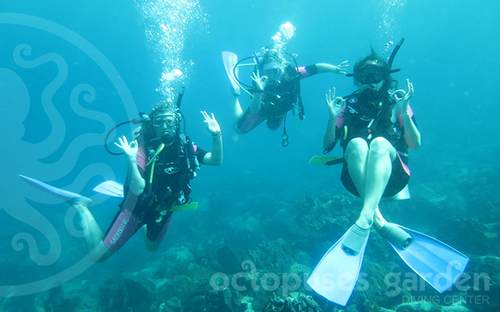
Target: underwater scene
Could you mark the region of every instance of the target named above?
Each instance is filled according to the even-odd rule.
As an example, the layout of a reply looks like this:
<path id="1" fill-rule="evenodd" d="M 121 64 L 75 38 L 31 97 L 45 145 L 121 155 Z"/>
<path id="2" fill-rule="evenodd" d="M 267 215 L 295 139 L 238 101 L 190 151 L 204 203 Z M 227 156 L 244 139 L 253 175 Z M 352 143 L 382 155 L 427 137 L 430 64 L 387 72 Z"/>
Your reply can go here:
<path id="1" fill-rule="evenodd" d="M 0 105 L 2 138 L 0 196 L 0 312 L 160 311 L 165 312 L 334 312 L 442 312 L 500 312 L 500 157 L 500 110 L 496 93 L 500 85 L 499 1 L 443 0 L 121 0 L 30 1 L 0 2 Z"/>

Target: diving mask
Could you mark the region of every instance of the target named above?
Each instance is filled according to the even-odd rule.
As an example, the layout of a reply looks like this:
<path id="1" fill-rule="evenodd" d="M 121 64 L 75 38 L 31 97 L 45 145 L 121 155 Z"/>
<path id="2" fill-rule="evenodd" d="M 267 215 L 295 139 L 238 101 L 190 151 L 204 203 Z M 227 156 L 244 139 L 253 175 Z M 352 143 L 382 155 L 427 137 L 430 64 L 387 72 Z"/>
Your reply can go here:
<path id="1" fill-rule="evenodd" d="M 176 135 L 178 128 L 179 123 L 179 119 L 176 113 L 162 113 L 164 114 L 159 114 L 153 117 L 151 121 L 152 122 L 152 126 L 158 136 L 165 137 L 167 139 L 171 139 Z"/>
<path id="2" fill-rule="evenodd" d="M 373 84 L 381 82 L 387 78 L 388 74 L 384 67 L 379 66 L 374 64 L 367 64 L 358 71 L 354 73 L 355 80 L 361 84 Z"/>

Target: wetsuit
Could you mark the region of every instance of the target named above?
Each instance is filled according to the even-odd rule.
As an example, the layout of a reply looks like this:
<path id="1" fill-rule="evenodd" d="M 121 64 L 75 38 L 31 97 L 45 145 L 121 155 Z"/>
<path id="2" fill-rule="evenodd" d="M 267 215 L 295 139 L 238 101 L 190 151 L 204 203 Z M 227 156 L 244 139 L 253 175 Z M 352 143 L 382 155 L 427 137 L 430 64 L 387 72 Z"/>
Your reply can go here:
<path id="1" fill-rule="evenodd" d="M 297 107 L 299 118 L 303 119 L 303 110 L 300 95 L 300 80 L 309 77 L 318 73 L 316 65 L 296 67 L 296 76 L 289 80 L 281 79 L 280 81 L 276 80 L 268 80 L 262 98 L 262 102 L 261 109 L 257 112 L 253 112 L 248 108 L 242 117 L 237 121 L 237 128 L 240 133 L 245 133 L 252 130 L 266 120 L 269 128 L 274 129 L 279 127 L 287 112 Z"/>
<path id="2" fill-rule="evenodd" d="M 154 146 L 150 148 L 140 144 L 137 156 L 137 164 L 146 183 L 145 191 L 138 197 L 127 190 L 128 183 L 125 184 L 125 197 L 120 206 L 120 210 L 104 236 L 104 244 L 112 253 L 122 247 L 142 226 L 146 225 L 146 234 L 149 241 L 158 242 L 165 236 L 173 212 L 172 206 L 186 204 L 190 200 L 189 195 L 191 191 L 190 181 L 194 176 L 198 166 L 207 152 L 199 148 L 187 138 L 180 137 L 172 146 L 167 146 L 159 155 L 156 162 L 152 162 L 148 165 L 155 150 Z"/>
<path id="3" fill-rule="evenodd" d="M 346 103 L 336 120 L 336 135 L 335 144 L 339 141 L 345 152 L 346 147 L 351 140 L 355 138 L 362 138 L 369 144 L 375 137 L 384 137 L 393 145 L 397 152 L 397 157 L 392 163 L 392 169 L 390 177 L 383 196 L 388 197 L 394 196 L 402 190 L 408 183 L 410 175 L 410 171 L 408 167 L 408 147 L 405 141 L 404 136 L 403 120 L 401 115 L 393 117 L 394 102 L 390 99 L 388 95 L 383 97 L 374 99 L 371 95 L 367 95 L 369 92 L 360 92 L 359 90 L 346 97 Z M 348 191 L 357 196 L 360 196 L 349 173 L 347 165 L 344 159 L 341 177 L 341 181 Z M 414 122 L 413 113 L 410 106 L 408 106 L 408 113 Z M 326 150 L 332 150 L 333 146 Z"/>

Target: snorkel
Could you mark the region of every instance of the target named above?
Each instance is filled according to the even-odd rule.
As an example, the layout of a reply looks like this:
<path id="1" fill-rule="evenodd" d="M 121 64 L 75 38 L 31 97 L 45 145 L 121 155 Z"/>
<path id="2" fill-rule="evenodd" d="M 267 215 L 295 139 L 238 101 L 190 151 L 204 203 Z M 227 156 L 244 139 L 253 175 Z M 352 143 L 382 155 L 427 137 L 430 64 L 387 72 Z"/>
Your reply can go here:
<path id="1" fill-rule="evenodd" d="M 394 48 L 389 57 L 387 61 L 390 71 L 391 74 L 400 71 L 400 69 L 392 69 L 393 62 L 398 52 L 405 40 L 406 39 L 402 38 L 401 39 L 397 45 Z"/>
<path id="2" fill-rule="evenodd" d="M 368 56 L 356 63 L 354 67 L 353 73 L 347 74 L 345 75 L 349 77 L 354 77 L 355 81 L 363 83 L 363 78 L 359 77 L 363 70 L 372 70 L 378 67 L 385 78 L 389 79 L 391 74 L 395 73 L 400 71 L 400 69 L 394 69 L 392 68 L 394 60 L 401 47 L 405 40 L 403 37 L 394 48 L 391 53 L 389 57 L 385 60 L 374 52 L 372 48 L 372 54 Z M 370 81 L 366 81 L 367 83 L 371 83 Z"/>

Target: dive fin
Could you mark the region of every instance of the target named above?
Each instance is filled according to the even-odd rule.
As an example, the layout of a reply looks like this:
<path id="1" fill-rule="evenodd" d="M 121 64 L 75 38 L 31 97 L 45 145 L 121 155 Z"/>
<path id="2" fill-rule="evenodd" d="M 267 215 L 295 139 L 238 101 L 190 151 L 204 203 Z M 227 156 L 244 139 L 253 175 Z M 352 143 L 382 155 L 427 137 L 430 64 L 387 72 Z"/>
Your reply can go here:
<path id="1" fill-rule="evenodd" d="M 358 254 L 354 255 L 347 253 L 342 247 L 342 242 L 346 235 L 345 233 L 325 254 L 309 277 L 307 283 L 315 292 L 331 301 L 344 306 L 346 305 L 354 289 L 358 279 L 368 239 L 370 233 L 368 233 Z"/>
<path id="2" fill-rule="evenodd" d="M 57 196 L 65 200 L 73 201 L 80 200 L 91 200 L 86 197 L 76 193 L 72 192 L 59 188 L 53 186 L 33 178 L 25 176 L 20 174 L 19 177 L 21 178 L 28 183 L 42 190 Z"/>
<path id="3" fill-rule="evenodd" d="M 177 212 L 186 211 L 190 211 L 194 210 L 198 208 L 199 204 L 198 202 L 191 202 L 181 205 L 175 205 L 172 209 L 172 211 Z"/>
<path id="4" fill-rule="evenodd" d="M 105 181 L 94 187 L 93 191 L 94 191 L 101 194 L 113 197 L 123 198 L 124 196 L 124 190 L 123 185 L 115 181 L 109 180 Z"/>
<path id="5" fill-rule="evenodd" d="M 223 51 L 222 53 L 222 57 L 225 70 L 228 79 L 231 84 L 233 90 L 235 94 L 240 94 L 241 90 L 240 84 L 238 82 L 237 77 L 235 77 L 235 74 L 238 75 L 238 69 L 236 68 L 235 67 L 238 61 L 238 57 L 235 53 L 227 51 Z"/>
<path id="6" fill-rule="evenodd" d="M 411 237 L 411 241 L 406 248 L 402 248 L 393 243 L 388 241 L 404 262 L 416 273 L 440 293 L 441 293 L 452 287 L 457 280 L 463 273 L 468 263 L 469 259 L 467 256 L 448 245 L 430 236 L 404 227 L 390 222 L 388 226 L 398 227 L 402 230 L 406 231 Z"/>
<path id="7" fill-rule="evenodd" d="M 311 165 L 318 165 L 316 166 L 324 165 L 328 166 L 335 165 L 343 163 L 344 159 L 343 157 L 339 157 L 322 155 L 315 155 L 310 158 L 309 163 Z"/>

